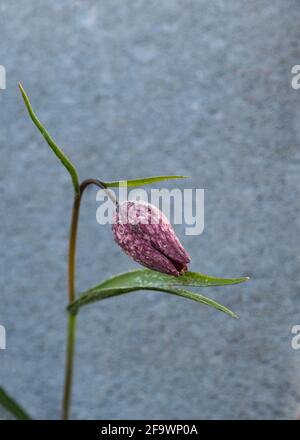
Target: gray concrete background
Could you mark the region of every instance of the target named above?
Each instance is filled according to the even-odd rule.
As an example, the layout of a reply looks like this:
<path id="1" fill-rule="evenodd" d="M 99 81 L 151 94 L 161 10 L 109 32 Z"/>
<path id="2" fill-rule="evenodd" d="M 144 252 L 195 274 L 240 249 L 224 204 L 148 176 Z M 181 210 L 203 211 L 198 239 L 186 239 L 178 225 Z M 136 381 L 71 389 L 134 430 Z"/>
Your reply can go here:
<path id="1" fill-rule="evenodd" d="M 300 63 L 300 3 L 295 0 L 279 1 L 187 0 L 25 1 L 1 0 L 0 61 L 7 68 L 7 90 L 1 93 L 1 183 L 3 211 L 1 233 L 1 297 L 0 322 L 7 329 L 7 350 L 0 352 L 1 384 L 37 418 L 59 418 L 66 331 L 66 255 L 72 190 L 69 178 L 28 118 L 17 88 L 17 81 L 22 81 L 40 118 L 77 167 L 82 178 L 95 177 L 110 179 L 163 174 L 188 174 L 194 179 L 179 186 L 206 188 L 205 233 L 198 237 L 184 237 L 184 226 L 175 228 L 192 257 L 191 269 L 218 276 L 252 275 L 252 281 L 246 285 L 211 289 L 203 292 L 236 310 L 241 319 L 237 321 L 206 307 L 164 294 L 142 292 L 105 301 L 83 309 L 79 322 L 72 418 L 172 418 L 221 419 L 234 418 L 296 418 L 300 411 L 300 351 L 291 350 L 291 326 L 300 323 L 299 232 L 300 92 L 291 89 L 291 66 Z M 100 227 L 95 220 L 95 190 L 91 189 L 85 196 L 80 223 L 78 258 L 78 291 L 82 290 L 115 273 L 137 267 L 113 244 L 109 226 Z"/>

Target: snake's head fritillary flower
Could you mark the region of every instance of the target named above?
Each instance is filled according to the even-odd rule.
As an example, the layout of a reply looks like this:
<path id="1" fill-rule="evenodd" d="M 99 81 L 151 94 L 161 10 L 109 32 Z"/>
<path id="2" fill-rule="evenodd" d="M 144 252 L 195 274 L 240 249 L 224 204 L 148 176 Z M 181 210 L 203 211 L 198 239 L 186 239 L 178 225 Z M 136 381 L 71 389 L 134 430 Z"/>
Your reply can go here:
<path id="1" fill-rule="evenodd" d="M 113 216 L 113 222 L 112 231 L 116 242 L 122 249 L 125 253 L 139 263 L 153 270 L 176 276 L 184 274 L 188 269 L 187 265 L 190 261 L 190 257 L 181 244 L 175 233 L 173 228 L 164 214 L 158 208 L 148 203 L 140 202 L 124 201 L 116 210 Z"/>

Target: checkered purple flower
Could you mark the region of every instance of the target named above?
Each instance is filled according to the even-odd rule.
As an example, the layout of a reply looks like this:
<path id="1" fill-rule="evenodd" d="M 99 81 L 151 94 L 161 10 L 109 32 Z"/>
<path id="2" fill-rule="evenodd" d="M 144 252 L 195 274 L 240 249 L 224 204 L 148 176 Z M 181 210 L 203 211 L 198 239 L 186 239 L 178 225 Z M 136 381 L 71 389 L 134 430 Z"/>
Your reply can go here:
<path id="1" fill-rule="evenodd" d="M 152 205 L 144 202 L 136 202 L 126 201 L 118 206 L 113 216 L 113 222 L 112 231 L 116 242 L 122 249 L 129 256 L 139 263 L 153 270 L 176 276 L 184 274 L 188 269 L 187 265 L 190 261 L 190 257 L 181 244 L 175 233 L 173 228 L 164 214 L 159 209 Z"/>

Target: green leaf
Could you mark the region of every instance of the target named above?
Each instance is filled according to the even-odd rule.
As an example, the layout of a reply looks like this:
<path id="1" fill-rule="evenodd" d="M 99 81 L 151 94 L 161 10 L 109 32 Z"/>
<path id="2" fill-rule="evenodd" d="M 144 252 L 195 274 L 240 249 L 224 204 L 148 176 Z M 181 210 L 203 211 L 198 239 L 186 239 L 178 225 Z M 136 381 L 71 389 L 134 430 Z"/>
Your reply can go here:
<path id="1" fill-rule="evenodd" d="M 80 308 L 85 305 L 111 297 L 116 296 L 127 293 L 136 291 L 145 290 L 158 291 L 168 293 L 190 299 L 200 303 L 205 304 L 225 313 L 234 318 L 239 318 L 236 314 L 224 306 L 213 300 L 202 295 L 182 289 L 178 289 L 166 286 L 165 289 L 162 285 L 162 287 L 144 287 L 128 288 L 126 289 L 121 287 L 117 288 L 102 288 L 94 289 L 83 294 L 67 308 L 72 313 L 77 313 Z"/>
<path id="2" fill-rule="evenodd" d="M 18 419 L 21 420 L 30 420 L 31 418 L 19 404 L 13 399 L 8 395 L 2 387 L 0 387 L 0 405 L 1 405 Z"/>
<path id="3" fill-rule="evenodd" d="M 82 306 L 111 297 L 131 292 L 142 290 L 148 290 L 164 292 L 180 296 L 208 305 L 225 313 L 233 317 L 238 318 L 235 314 L 227 308 L 213 300 L 196 293 L 179 288 L 181 286 L 199 286 L 204 287 L 222 285 L 227 285 L 240 283 L 249 279 L 247 278 L 239 278 L 233 279 L 215 278 L 201 274 L 192 272 L 188 272 L 184 275 L 180 277 L 175 277 L 157 272 L 147 269 L 140 269 L 120 274 L 109 279 L 84 293 L 75 301 L 71 304 L 68 308 L 71 313 L 77 313 Z"/>
<path id="4" fill-rule="evenodd" d="M 199 287 L 220 286 L 238 284 L 249 280 L 249 277 L 231 278 L 225 278 L 213 277 L 196 272 L 186 272 L 183 276 L 176 277 L 148 269 L 139 269 L 119 274 L 108 279 L 103 282 L 94 288 L 103 287 L 116 287 L 114 286 L 131 287 L 137 285 L 141 287 L 166 285 L 171 286 L 188 286 Z"/>
<path id="5" fill-rule="evenodd" d="M 144 178 L 133 179 L 116 181 L 110 182 L 104 182 L 107 187 L 125 187 L 123 186 L 132 187 L 141 186 L 161 181 L 168 180 L 179 179 L 188 178 L 188 176 L 174 175 L 176 176 L 155 176 Z"/>
<path id="6" fill-rule="evenodd" d="M 39 120 L 34 112 L 27 95 L 24 89 L 19 82 L 19 87 L 27 109 L 30 116 L 32 120 L 43 136 L 50 147 L 68 171 L 70 173 L 74 188 L 75 192 L 79 195 L 80 190 L 79 189 L 79 180 L 77 172 L 74 166 L 69 159 L 58 146 L 51 137 L 48 132 Z"/>

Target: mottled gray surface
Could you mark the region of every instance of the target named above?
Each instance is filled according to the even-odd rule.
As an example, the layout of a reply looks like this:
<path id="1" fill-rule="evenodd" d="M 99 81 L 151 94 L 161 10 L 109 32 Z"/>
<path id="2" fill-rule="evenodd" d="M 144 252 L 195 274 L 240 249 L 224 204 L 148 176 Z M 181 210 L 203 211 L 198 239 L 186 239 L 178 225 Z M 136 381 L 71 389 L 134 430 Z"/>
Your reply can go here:
<path id="1" fill-rule="evenodd" d="M 160 293 L 142 292 L 106 301 L 83 309 L 79 322 L 72 418 L 194 418 L 198 419 L 235 418 L 295 418 L 300 410 L 300 351 L 291 350 L 291 326 L 300 323 L 299 232 L 300 92 L 290 88 L 291 66 L 299 63 L 300 5 L 298 1 L 177 0 L 25 1 L 1 0 L 0 61 L 7 68 L 7 91 L 0 91 L 1 115 L 1 188 L 4 192 L 1 237 L 1 295 L 0 323 L 7 328 L 7 351 L 0 351 L 1 383 L 37 418 L 59 418 L 66 331 L 66 257 L 72 190 L 69 178 L 28 118 L 17 89 L 17 81 L 22 80 L 41 119 L 78 168 L 81 177 L 128 178 L 144 175 L 181 173 L 193 176 L 192 187 L 206 188 L 204 235 L 197 237 L 184 236 L 184 227 L 177 226 L 176 231 L 192 257 L 191 269 L 218 276 L 252 275 L 252 281 L 246 285 L 212 289 L 206 292 L 235 310 L 241 316 L 239 321 L 195 303 Z M 91 189 L 84 200 L 80 226 L 78 265 L 78 289 L 82 290 L 117 272 L 137 267 L 113 244 L 109 226 L 98 226 L 95 220 L 95 190 Z"/>

